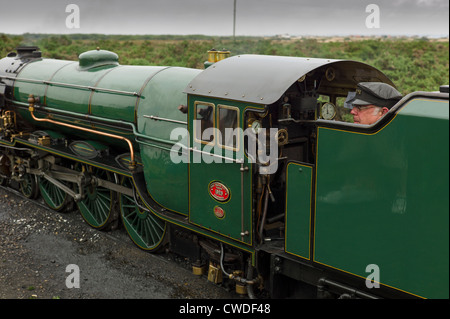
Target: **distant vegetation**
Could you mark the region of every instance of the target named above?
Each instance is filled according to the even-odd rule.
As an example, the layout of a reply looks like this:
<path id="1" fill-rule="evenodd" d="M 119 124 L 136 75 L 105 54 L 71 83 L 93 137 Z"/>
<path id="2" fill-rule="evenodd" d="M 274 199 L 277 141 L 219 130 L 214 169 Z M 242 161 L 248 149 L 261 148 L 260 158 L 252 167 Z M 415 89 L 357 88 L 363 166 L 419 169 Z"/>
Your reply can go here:
<path id="1" fill-rule="evenodd" d="M 438 90 L 440 85 L 449 83 L 449 42 L 424 39 L 384 39 L 380 38 L 363 40 L 347 39 L 336 41 L 310 38 L 296 39 L 287 39 L 248 37 L 237 37 L 235 41 L 230 37 L 190 36 L 140 36 L 88 34 L 57 35 L 26 34 L 19 36 L 0 34 L 0 57 L 4 56 L 9 52 L 22 45 L 32 45 L 40 47 L 44 57 L 62 59 L 76 60 L 81 53 L 99 47 L 106 50 L 114 51 L 119 54 L 120 64 L 181 66 L 195 68 L 203 68 L 203 63 L 207 58 L 207 51 L 213 48 L 230 50 L 232 55 L 244 54 L 255 54 L 345 59 L 357 60 L 371 65 L 383 71 L 397 86 L 400 91 L 404 94 L 419 90 L 432 91 Z"/>

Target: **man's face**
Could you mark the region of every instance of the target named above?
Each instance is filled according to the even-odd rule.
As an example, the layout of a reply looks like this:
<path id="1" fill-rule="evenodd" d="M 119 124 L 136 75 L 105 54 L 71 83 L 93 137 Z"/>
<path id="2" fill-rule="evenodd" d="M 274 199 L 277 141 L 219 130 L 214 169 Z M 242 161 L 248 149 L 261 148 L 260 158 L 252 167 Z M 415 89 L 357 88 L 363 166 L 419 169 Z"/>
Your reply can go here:
<path id="1" fill-rule="evenodd" d="M 354 123 L 361 124 L 365 124 L 369 125 L 374 123 L 384 114 L 382 109 L 374 105 L 365 105 L 361 106 L 357 105 L 354 105 L 350 113 L 354 116 L 353 117 Z"/>

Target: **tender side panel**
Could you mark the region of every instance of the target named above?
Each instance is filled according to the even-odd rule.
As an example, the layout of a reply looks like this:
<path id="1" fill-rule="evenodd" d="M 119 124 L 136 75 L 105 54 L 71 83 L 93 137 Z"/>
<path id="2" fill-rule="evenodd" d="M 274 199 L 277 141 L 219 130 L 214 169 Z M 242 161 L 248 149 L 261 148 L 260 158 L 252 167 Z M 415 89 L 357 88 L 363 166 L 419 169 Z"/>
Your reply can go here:
<path id="1" fill-rule="evenodd" d="M 417 98 L 408 102 L 388 125 L 375 134 L 364 134 L 341 130 L 325 128 L 318 128 L 317 175 L 315 224 L 315 238 L 314 261 L 366 278 L 372 271 L 366 272 L 366 267 L 373 264 L 379 267 L 379 279 L 382 284 L 422 297 L 433 298 L 448 298 L 449 262 L 449 157 L 448 148 L 449 142 L 448 101 Z"/>

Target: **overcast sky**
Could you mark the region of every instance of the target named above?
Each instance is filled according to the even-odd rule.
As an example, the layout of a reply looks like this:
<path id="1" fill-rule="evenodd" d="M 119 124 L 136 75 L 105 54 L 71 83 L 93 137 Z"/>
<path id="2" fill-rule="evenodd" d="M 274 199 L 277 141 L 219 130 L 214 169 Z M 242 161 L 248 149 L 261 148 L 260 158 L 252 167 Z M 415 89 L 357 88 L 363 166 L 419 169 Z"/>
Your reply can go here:
<path id="1" fill-rule="evenodd" d="M 233 35 L 233 0 L 13 0 L 0 0 L 0 33 L 18 34 L 27 33 L 92 33 L 115 34 L 182 34 Z M 302 35 L 408 35 L 431 36 L 449 36 L 449 0 L 237 0 L 236 35 L 274 35 L 279 34 Z M 71 29 L 66 26 L 66 18 L 72 13 L 65 13 L 68 4 L 76 4 L 80 10 L 80 27 Z M 368 28 L 366 21 L 369 15 L 374 15 L 374 11 L 366 12 L 368 4 L 376 4 L 379 9 L 379 28 Z"/>

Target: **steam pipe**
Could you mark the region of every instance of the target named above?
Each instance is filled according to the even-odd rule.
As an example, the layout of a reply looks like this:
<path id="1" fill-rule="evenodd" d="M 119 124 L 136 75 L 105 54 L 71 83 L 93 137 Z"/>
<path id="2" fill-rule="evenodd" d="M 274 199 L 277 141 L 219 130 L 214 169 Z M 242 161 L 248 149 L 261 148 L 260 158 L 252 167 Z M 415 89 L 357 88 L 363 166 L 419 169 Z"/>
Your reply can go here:
<path id="1" fill-rule="evenodd" d="M 250 280 L 252 279 L 253 275 L 253 268 L 252 263 L 250 258 L 249 257 L 248 264 L 248 270 L 247 279 Z M 254 285 L 247 285 L 247 292 L 250 299 L 256 299 L 256 297 L 254 293 Z"/>
<path id="2" fill-rule="evenodd" d="M 39 111 L 43 111 L 57 114 L 67 116 L 75 117 L 79 119 L 88 120 L 98 121 L 100 123 L 104 123 L 117 125 L 128 126 L 132 128 L 133 134 L 136 138 L 135 141 L 141 144 L 146 144 L 143 142 L 137 138 L 142 138 L 148 140 L 166 144 L 176 144 L 176 142 L 162 139 L 141 134 L 137 131 L 136 126 L 132 123 L 119 120 L 115 120 L 106 118 L 101 118 L 96 116 L 77 113 L 65 110 L 56 109 L 52 108 L 39 106 Z M 6 99 L 7 101 L 20 106 L 25 106 L 29 107 L 29 104 L 12 100 Z M 235 161 L 240 163 L 240 160 L 233 160 Z M 225 157 L 221 158 L 229 159 Z"/>
<path id="3" fill-rule="evenodd" d="M 263 214 L 259 231 L 260 241 L 261 245 L 263 242 L 263 234 L 264 226 L 266 221 L 268 206 L 269 196 L 269 190 L 268 190 L 265 195 L 264 205 Z"/>
<path id="4" fill-rule="evenodd" d="M 103 132 L 91 129 L 80 127 L 74 125 L 56 121 L 50 119 L 42 118 L 37 118 L 34 114 L 35 107 L 34 105 L 35 101 L 34 96 L 30 94 L 28 99 L 29 105 L 29 110 L 32 117 L 35 121 L 40 122 L 45 122 L 67 127 L 77 130 L 79 130 L 91 133 L 108 137 L 116 139 L 125 141 L 127 143 L 130 150 L 130 168 L 131 170 L 135 169 L 136 165 L 135 157 L 134 148 L 131 141 L 125 137 L 113 134 Z"/>
<path id="5" fill-rule="evenodd" d="M 253 285 L 257 283 L 258 281 L 258 279 L 251 279 L 251 280 L 238 276 L 237 276 L 234 274 L 230 274 L 226 272 L 223 265 L 224 253 L 223 243 L 221 241 L 220 246 L 221 244 L 220 257 L 220 266 L 223 273 L 230 279 L 249 285 Z"/>
<path id="6" fill-rule="evenodd" d="M 375 296 L 353 288 L 345 285 L 338 282 L 333 281 L 326 278 L 320 278 L 318 282 L 318 293 L 321 293 L 326 290 L 325 287 L 327 286 L 331 286 L 338 289 L 342 290 L 346 292 L 341 295 L 342 298 L 347 298 L 350 296 L 355 296 L 363 298 L 372 299 L 379 299 L 379 298 Z"/>

